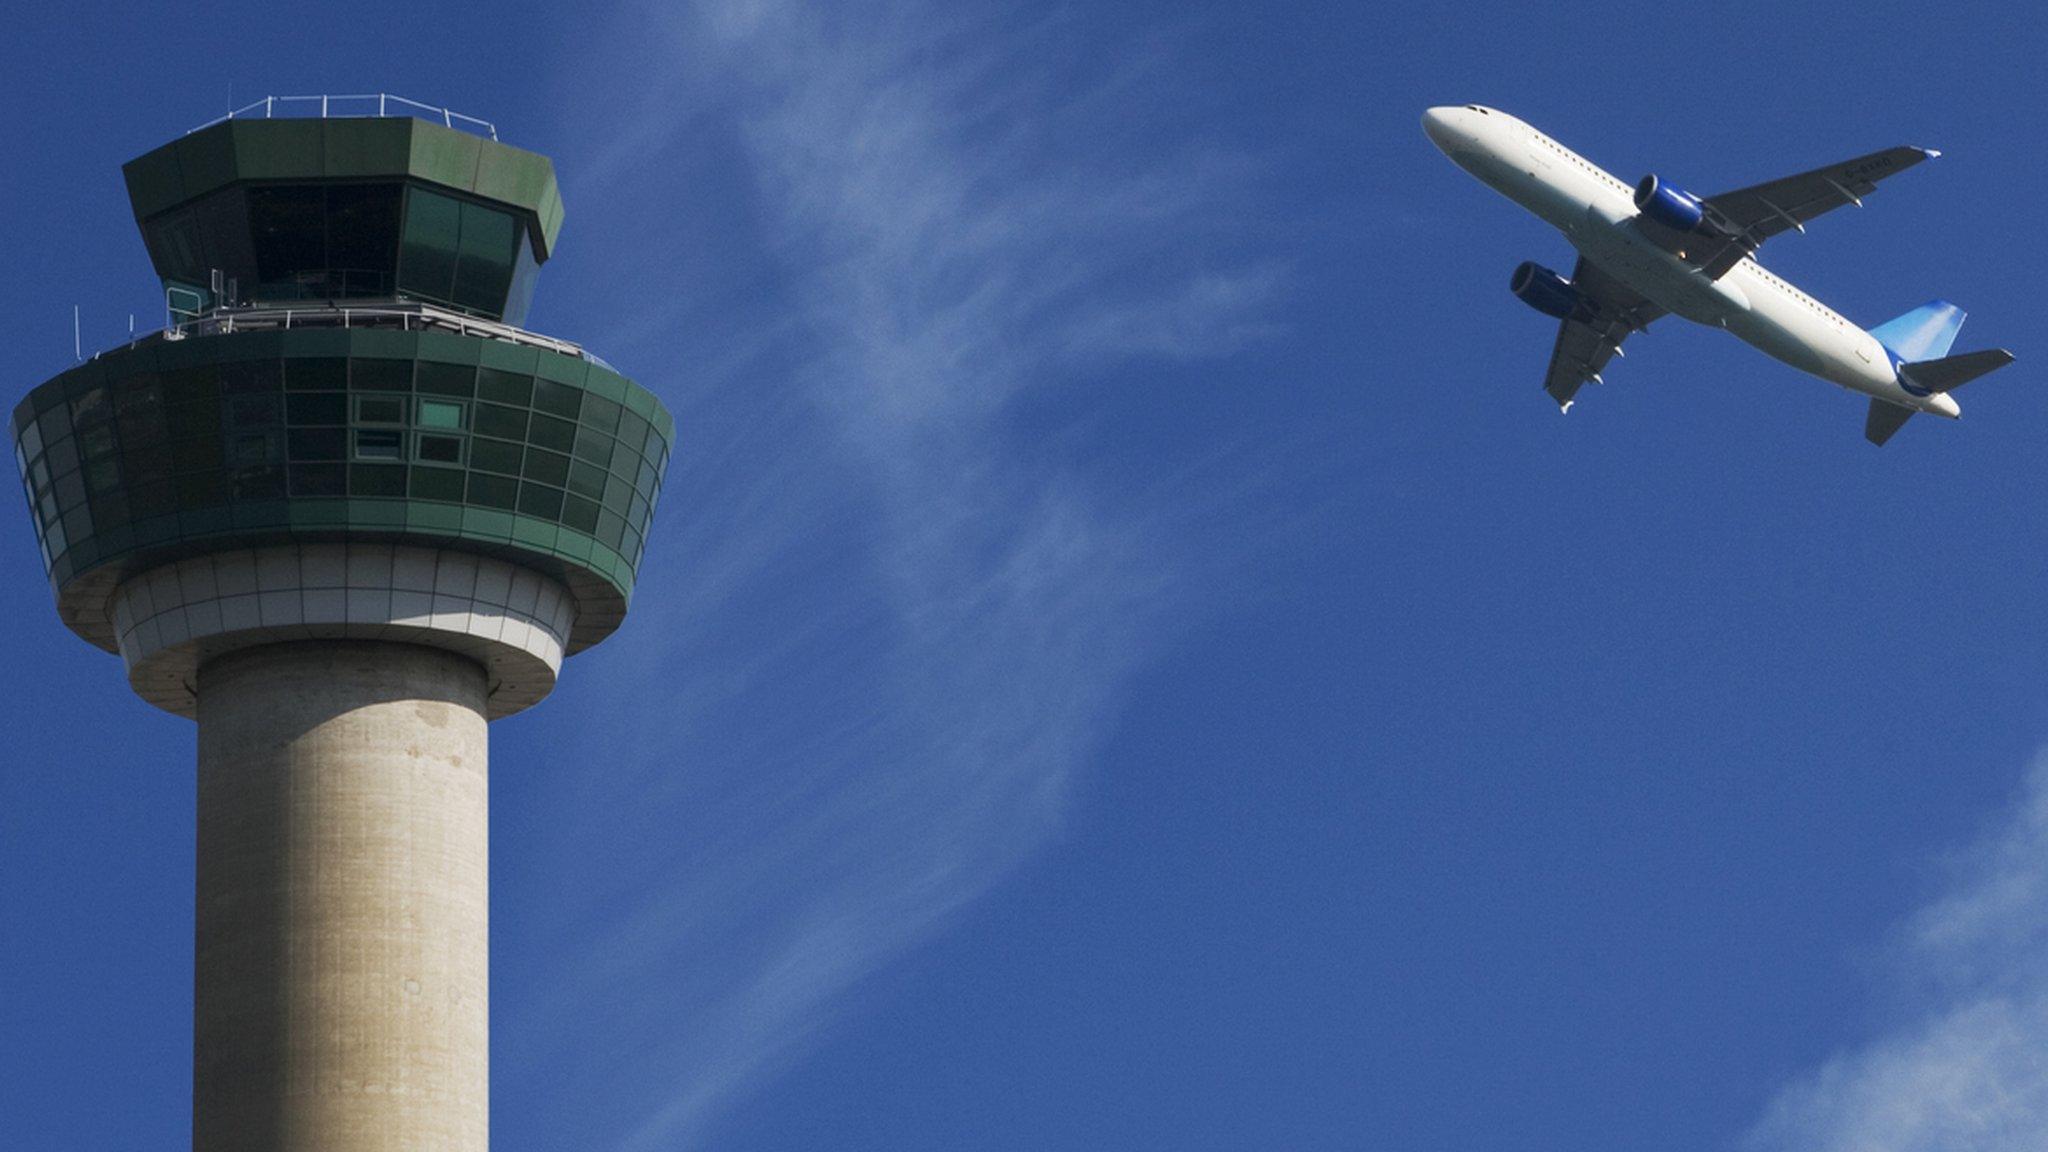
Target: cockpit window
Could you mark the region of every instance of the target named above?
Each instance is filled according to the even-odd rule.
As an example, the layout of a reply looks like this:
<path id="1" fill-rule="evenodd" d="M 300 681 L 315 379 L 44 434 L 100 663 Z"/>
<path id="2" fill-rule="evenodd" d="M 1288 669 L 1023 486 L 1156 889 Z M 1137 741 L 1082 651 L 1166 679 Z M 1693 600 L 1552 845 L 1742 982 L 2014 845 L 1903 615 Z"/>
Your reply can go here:
<path id="1" fill-rule="evenodd" d="M 1490 110 L 1475 104 L 1466 106 L 1467 109 L 1484 114 L 1488 114 Z"/>

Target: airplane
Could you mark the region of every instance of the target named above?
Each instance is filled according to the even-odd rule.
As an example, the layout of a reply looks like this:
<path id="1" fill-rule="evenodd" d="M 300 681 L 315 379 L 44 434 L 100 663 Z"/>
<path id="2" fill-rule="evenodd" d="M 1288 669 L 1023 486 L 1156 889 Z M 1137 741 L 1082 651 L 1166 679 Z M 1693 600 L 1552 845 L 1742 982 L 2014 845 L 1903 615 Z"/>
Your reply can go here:
<path id="1" fill-rule="evenodd" d="M 1580 255 L 1569 279 L 1531 261 L 1516 267 L 1509 285 L 1516 298 L 1561 321 L 1544 388 L 1566 412 L 1585 383 L 1596 382 L 1627 336 L 1667 313 L 1728 331 L 1783 363 L 1870 397 L 1865 438 L 1881 446 L 1917 412 L 1959 418 L 1954 389 L 2015 359 L 2003 349 L 1948 355 L 1966 313 L 1938 299 L 1867 332 L 1758 264 L 1753 256 L 1764 241 L 1842 205 L 1860 205 L 1879 182 L 1940 153 L 1916 147 L 1895 147 L 1795 176 L 1715 196 L 1699 197 L 1650 175 L 1631 187 L 1524 122 L 1494 108 L 1468 105 L 1428 108 L 1422 123 L 1431 141 L 1460 167 L 1563 232 Z"/>

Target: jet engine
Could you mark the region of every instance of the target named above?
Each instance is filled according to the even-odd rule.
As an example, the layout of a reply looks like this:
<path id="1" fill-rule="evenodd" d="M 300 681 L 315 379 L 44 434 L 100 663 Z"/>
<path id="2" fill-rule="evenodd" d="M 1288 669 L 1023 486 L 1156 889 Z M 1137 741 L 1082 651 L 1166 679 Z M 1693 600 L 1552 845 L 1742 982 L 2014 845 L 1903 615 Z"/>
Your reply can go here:
<path id="1" fill-rule="evenodd" d="M 1663 226 L 1681 232 L 1691 232 L 1699 228 L 1705 215 L 1704 206 L 1699 198 L 1677 188 L 1662 184 L 1654 174 L 1644 176 L 1635 188 L 1633 201 L 1637 209 L 1645 216 Z"/>
<path id="2" fill-rule="evenodd" d="M 1560 319 L 1567 319 L 1578 313 L 1582 307 L 1579 293 L 1570 282 L 1553 271 L 1533 262 L 1524 262 L 1515 269 L 1510 282 L 1510 290 L 1520 300 L 1542 313 Z"/>

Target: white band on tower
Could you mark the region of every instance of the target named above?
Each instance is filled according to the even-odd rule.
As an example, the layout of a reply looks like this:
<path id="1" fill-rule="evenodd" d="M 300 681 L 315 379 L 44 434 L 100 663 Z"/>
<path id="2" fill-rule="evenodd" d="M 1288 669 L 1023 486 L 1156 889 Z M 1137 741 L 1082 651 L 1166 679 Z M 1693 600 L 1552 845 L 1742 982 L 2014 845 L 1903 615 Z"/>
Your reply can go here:
<path id="1" fill-rule="evenodd" d="M 228 550 L 166 564 L 122 582 L 112 601 L 119 648 L 133 688 L 144 700 L 179 715 L 196 716 L 197 670 L 207 659 L 242 648 L 290 640 L 353 639 L 415 643 L 455 651 L 483 664 L 489 679 L 488 717 L 496 720 L 543 700 L 555 683 L 575 617 L 575 598 L 561 583 L 532 569 L 465 551 L 373 543 L 319 543 Z"/>

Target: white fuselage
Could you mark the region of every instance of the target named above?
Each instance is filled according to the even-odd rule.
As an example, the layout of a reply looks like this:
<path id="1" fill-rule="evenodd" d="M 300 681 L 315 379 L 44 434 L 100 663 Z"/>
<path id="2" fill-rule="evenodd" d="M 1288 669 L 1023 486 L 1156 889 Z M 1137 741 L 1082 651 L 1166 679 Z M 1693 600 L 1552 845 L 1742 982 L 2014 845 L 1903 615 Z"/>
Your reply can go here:
<path id="1" fill-rule="evenodd" d="M 1945 392 L 1919 397 L 1902 386 L 1893 358 L 1875 337 L 1747 257 L 1717 281 L 1676 253 L 1667 251 L 1636 227 L 1632 188 L 1517 118 L 1495 110 L 1468 106 L 1431 108 L 1423 121 L 1430 138 L 1455 162 L 1482 181 L 1560 230 L 1586 259 L 1673 315 L 1727 330 L 1776 359 L 1838 385 L 1909 408 L 1954 418 L 1960 409 Z"/>

